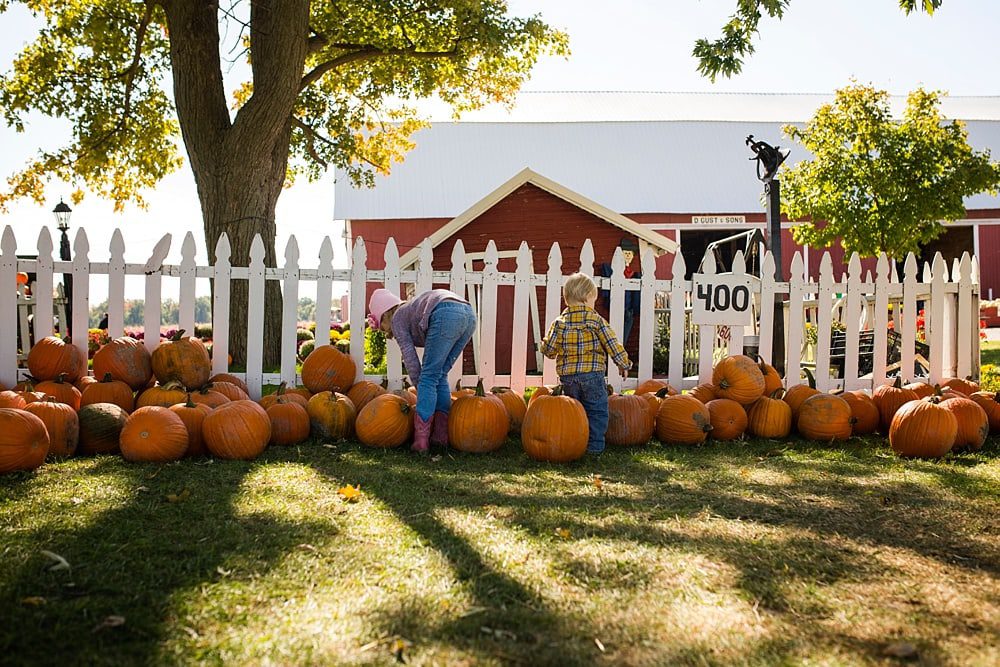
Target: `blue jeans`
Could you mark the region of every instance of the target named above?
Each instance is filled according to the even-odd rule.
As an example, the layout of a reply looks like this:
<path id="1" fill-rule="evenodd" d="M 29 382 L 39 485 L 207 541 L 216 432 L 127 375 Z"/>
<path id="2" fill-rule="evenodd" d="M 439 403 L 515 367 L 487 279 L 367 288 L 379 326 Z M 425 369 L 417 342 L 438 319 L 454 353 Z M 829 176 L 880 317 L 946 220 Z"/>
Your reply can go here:
<path id="1" fill-rule="evenodd" d="M 570 375 L 560 376 L 560 380 L 565 394 L 577 400 L 583 405 L 588 418 L 589 434 L 587 452 L 597 454 L 603 452 L 605 448 L 605 436 L 608 426 L 609 414 L 606 374 L 598 372 L 590 372 Z"/>
<path id="2" fill-rule="evenodd" d="M 419 417 L 425 421 L 429 420 L 436 411 L 449 412 L 451 405 L 451 389 L 448 383 L 448 373 L 474 334 L 476 325 L 476 317 L 470 304 L 454 301 L 443 301 L 435 307 L 430 316 L 419 377 L 417 385 L 418 395 L 416 410 Z"/>

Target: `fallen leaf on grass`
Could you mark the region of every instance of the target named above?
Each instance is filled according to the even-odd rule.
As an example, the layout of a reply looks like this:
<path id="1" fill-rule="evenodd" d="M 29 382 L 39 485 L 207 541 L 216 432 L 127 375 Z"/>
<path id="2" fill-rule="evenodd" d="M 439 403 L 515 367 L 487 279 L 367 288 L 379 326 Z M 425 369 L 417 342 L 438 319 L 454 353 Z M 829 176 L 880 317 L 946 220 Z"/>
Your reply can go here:
<path id="1" fill-rule="evenodd" d="M 430 461 L 435 463 L 438 462 L 442 459 L 442 455 L 435 455 L 430 457 Z"/>
<path id="2" fill-rule="evenodd" d="M 39 596 L 30 596 L 22 599 L 21 604 L 28 606 L 44 606 L 47 602 L 46 598 Z"/>
<path id="3" fill-rule="evenodd" d="M 92 632 L 95 633 L 99 632 L 103 630 L 118 627 L 124 625 L 126 621 L 125 617 L 116 615 L 110 615 L 103 620 L 103 621 L 93 628 Z"/>
<path id="4" fill-rule="evenodd" d="M 176 503 L 181 502 L 187 499 L 191 496 L 191 492 L 188 488 L 184 488 L 180 493 L 176 494 L 166 494 L 166 500 L 171 503 Z"/>
<path id="5" fill-rule="evenodd" d="M 601 474 L 593 474 L 593 483 L 595 487 L 599 490 L 603 490 L 603 482 Z"/>
<path id="6" fill-rule="evenodd" d="M 571 537 L 571 533 L 568 529 L 564 528 L 559 528 L 554 532 L 560 537 L 564 539 L 568 539 Z"/>
<path id="7" fill-rule="evenodd" d="M 50 571 L 71 570 L 71 567 L 67 560 L 61 556 L 53 552 L 45 550 L 41 550 L 40 554 L 52 560 L 56 563 L 47 569 Z"/>
<path id="8" fill-rule="evenodd" d="M 404 639 L 396 639 L 391 646 L 391 650 L 397 662 L 406 664 L 404 652 L 412 644 Z"/>
<path id="9" fill-rule="evenodd" d="M 595 637 L 594 642 L 598 649 L 603 653 L 607 650 L 606 649 L 604 645 L 600 640 L 600 639 Z"/>
<path id="10" fill-rule="evenodd" d="M 884 656 L 897 658 L 907 660 L 912 660 L 918 658 L 918 650 L 914 644 L 907 642 L 895 642 L 885 647 L 882 652 Z"/>
<path id="11" fill-rule="evenodd" d="M 337 492 L 343 499 L 345 503 L 356 502 L 362 495 L 360 488 L 360 484 L 357 488 L 349 484 L 339 488 Z"/>
<path id="12" fill-rule="evenodd" d="M 305 551 L 309 551 L 314 553 L 318 553 L 318 549 L 314 546 L 306 543 L 298 544 L 297 548 Z"/>
<path id="13" fill-rule="evenodd" d="M 219 574 L 224 577 L 229 576 L 232 572 L 232 570 L 228 570 L 224 569 L 221 565 L 216 567 L 216 572 Z"/>

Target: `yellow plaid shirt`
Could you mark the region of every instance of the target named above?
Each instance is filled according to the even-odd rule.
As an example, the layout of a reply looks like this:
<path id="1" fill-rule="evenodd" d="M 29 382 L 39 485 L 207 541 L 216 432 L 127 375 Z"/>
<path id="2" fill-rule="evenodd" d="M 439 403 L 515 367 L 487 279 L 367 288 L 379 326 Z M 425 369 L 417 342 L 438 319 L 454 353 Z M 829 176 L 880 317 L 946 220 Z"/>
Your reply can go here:
<path id="1" fill-rule="evenodd" d="M 628 354 L 619 342 L 609 324 L 593 309 L 585 305 L 572 305 L 563 310 L 559 317 L 554 320 L 541 344 L 540 351 L 547 357 L 557 359 L 557 371 L 560 376 L 591 372 L 599 372 L 606 373 L 608 354 L 619 368 L 628 369 L 631 365 Z"/>

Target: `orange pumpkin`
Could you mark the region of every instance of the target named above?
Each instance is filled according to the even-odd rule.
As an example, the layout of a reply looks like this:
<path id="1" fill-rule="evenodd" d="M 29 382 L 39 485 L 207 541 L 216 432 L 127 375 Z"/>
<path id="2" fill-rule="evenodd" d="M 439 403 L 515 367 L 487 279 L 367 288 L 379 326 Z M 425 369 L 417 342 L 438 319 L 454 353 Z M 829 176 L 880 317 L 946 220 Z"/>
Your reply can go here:
<path id="1" fill-rule="evenodd" d="M 712 383 L 701 383 L 690 390 L 687 394 L 706 404 L 717 398 L 717 389 Z"/>
<path id="2" fill-rule="evenodd" d="M 123 381 L 114 379 L 110 373 L 105 373 L 102 380 L 89 385 L 82 391 L 80 406 L 90 405 L 96 403 L 114 403 L 130 414 L 134 409 L 134 397 L 131 387 Z"/>
<path id="3" fill-rule="evenodd" d="M 903 389 L 908 389 L 914 392 L 918 398 L 925 398 L 935 394 L 935 389 L 933 385 L 923 382 L 916 381 L 903 385 Z"/>
<path id="4" fill-rule="evenodd" d="M 957 434 L 952 450 L 959 451 L 965 450 L 976 451 L 981 449 L 989 433 L 989 421 L 986 413 L 980 405 L 970 399 L 962 397 L 958 397 L 943 401 L 939 404 L 955 416 L 957 424 Z"/>
<path id="5" fill-rule="evenodd" d="M 69 405 L 56 401 L 50 397 L 45 401 L 34 402 L 26 406 L 25 410 L 37 416 L 45 425 L 49 438 L 50 445 L 48 455 L 56 457 L 70 457 L 75 452 L 79 441 L 79 419 L 76 411 Z"/>
<path id="6" fill-rule="evenodd" d="M 212 408 L 203 404 L 196 404 L 189 399 L 187 401 L 170 406 L 168 409 L 175 413 L 183 422 L 187 431 L 187 448 L 184 456 L 191 457 L 198 457 L 206 455 L 207 449 L 204 444 L 202 430 L 204 418 L 212 412 Z"/>
<path id="7" fill-rule="evenodd" d="M 45 401 L 47 394 L 35 390 L 34 378 L 30 378 L 15 385 L 14 390 L 24 401 L 26 405 L 37 401 Z"/>
<path id="8" fill-rule="evenodd" d="M 791 412 L 792 425 L 796 425 L 797 421 L 799 410 L 803 402 L 810 397 L 820 393 L 816 388 L 815 383 L 815 379 L 812 373 L 809 369 L 803 369 L 807 380 L 805 384 L 796 384 L 789 388 L 783 395 L 782 400 L 789 405 Z"/>
<path id="9" fill-rule="evenodd" d="M 800 407 L 797 423 L 798 430 L 804 437 L 818 441 L 845 440 L 850 438 L 852 434 L 852 413 L 850 405 L 841 397 L 830 394 L 820 393 L 805 400 Z"/>
<path id="10" fill-rule="evenodd" d="M 787 437 L 791 431 L 793 417 L 791 407 L 786 400 L 779 398 L 782 394 L 782 390 L 777 390 L 771 395 L 762 397 L 748 408 L 748 421 L 747 432 L 756 437 L 772 439 L 779 439 Z"/>
<path id="11" fill-rule="evenodd" d="M 324 391 L 314 395 L 309 399 L 306 409 L 310 419 L 311 433 L 317 437 L 336 440 L 349 438 L 353 436 L 356 411 L 350 399 L 339 393 Z"/>
<path id="12" fill-rule="evenodd" d="M 385 448 L 397 447 L 410 440 L 413 434 L 413 408 L 405 399 L 394 394 L 387 393 L 374 398 L 358 413 L 355 423 L 355 430 L 358 438 L 362 443 L 372 447 Z"/>
<path id="13" fill-rule="evenodd" d="M 81 404 L 81 392 L 76 386 L 66 380 L 66 374 L 60 374 L 55 380 L 43 381 L 38 383 L 35 387 L 35 391 L 47 396 L 51 396 L 59 402 L 71 406 L 74 410 L 78 410 Z"/>
<path id="14" fill-rule="evenodd" d="M 748 425 L 748 415 L 743 406 L 733 400 L 721 398 L 713 400 L 706 404 L 710 417 L 712 429 L 710 434 L 713 439 L 720 440 L 732 440 L 742 436 Z"/>
<path id="15" fill-rule="evenodd" d="M 166 462 L 178 460 L 185 455 L 189 444 L 189 435 L 182 419 L 168 408 L 159 406 L 147 406 L 135 410 L 127 419 L 120 433 L 120 447 L 122 455 L 129 462 Z"/>
<path id="16" fill-rule="evenodd" d="M 494 387 L 490 392 L 497 396 L 507 411 L 509 419 L 509 434 L 519 434 L 527 408 L 527 404 L 521 394 L 505 387 Z"/>
<path id="17" fill-rule="evenodd" d="M 27 402 L 20 392 L 9 390 L 4 391 L 0 391 L 0 408 L 17 409 L 23 409 L 27 404 Z"/>
<path id="18" fill-rule="evenodd" d="M 764 394 L 765 384 L 764 376 L 759 367 L 751 358 L 744 355 L 734 355 L 721 360 L 715 367 L 713 371 L 712 382 L 717 388 L 716 394 L 718 398 L 726 398 L 734 400 L 742 405 L 750 405 Z"/>
<path id="19" fill-rule="evenodd" d="M 87 363 L 76 347 L 63 339 L 53 336 L 47 336 L 36 342 L 28 352 L 27 363 L 30 375 L 40 381 L 56 379 L 61 374 L 65 374 L 65 379 L 71 383 L 76 382 L 82 374 L 86 373 Z"/>
<path id="20" fill-rule="evenodd" d="M 481 378 L 473 395 L 460 396 L 454 402 L 451 408 L 448 424 L 448 440 L 451 447 L 463 452 L 474 453 L 487 453 L 499 449 L 504 443 L 510 428 L 510 418 L 506 408 L 497 396 L 485 393 Z"/>
<path id="21" fill-rule="evenodd" d="M 377 396 L 386 393 L 385 388 L 371 381 L 363 380 L 354 384 L 346 393 L 347 397 L 350 398 L 358 412 L 371 400 Z"/>
<path id="22" fill-rule="evenodd" d="M 552 391 L 555 389 L 556 385 L 544 385 L 530 388 L 532 390 L 528 402 L 529 407 L 532 401 L 543 396 L 547 396 L 552 395 Z"/>
<path id="23" fill-rule="evenodd" d="M 82 392 L 86 389 L 86 387 L 99 382 L 98 378 L 91 375 L 83 375 L 75 382 L 75 386 Z"/>
<path id="24" fill-rule="evenodd" d="M 258 457 L 266 448 L 271 436 L 271 424 L 266 411 L 253 401 L 247 400 L 237 400 L 220 406 L 207 415 L 202 423 L 202 436 L 208 450 L 213 456 L 224 459 L 252 460 Z"/>
<path id="25" fill-rule="evenodd" d="M 141 392 L 137 397 L 135 403 L 135 408 L 151 406 L 155 406 L 168 407 L 187 400 L 188 395 L 183 386 L 176 382 L 169 382 L 164 385 L 158 385 L 149 388 Z"/>
<path id="26" fill-rule="evenodd" d="M 563 395 L 561 387 L 557 386 L 537 397 L 533 396 L 527 409 L 521 432 L 522 448 L 529 457 L 537 461 L 561 463 L 577 460 L 586 453 L 589 435 L 589 425 L 587 416 L 582 404 L 570 397 Z"/>
<path id="27" fill-rule="evenodd" d="M 656 420 L 656 430 L 657 438 L 665 444 L 696 445 L 704 442 L 712 428 L 710 415 L 706 405 L 688 395 L 665 396 L 661 401 Z"/>
<path id="28" fill-rule="evenodd" d="M 952 378 L 946 378 L 940 383 L 942 387 L 947 387 L 963 395 L 968 396 L 980 390 L 979 385 L 970 379 Z"/>
<path id="29" fill-rule="evenodd" d="M 958 425 L 955 416 L 940 403 L 940 399 L 932 396 L 926 399 L 908 401 L 895 411 L 888 435 L 890 446 L 895 453 L 902 456 L 929 458 L 938 458 L 949 452 L 952 448 L 958 432 Z"/>
<path id="30" fill-rule="evenodd" d="M 78 453 L 83 454 L 96 454 L 115 453 L 119 451 L 119 441 L 120 433 L 129 415 L 120 406 L 108 403 L 96 403 L 81 407 L 78 414 L 80 427 L 79 434 Z"/>
<path id="31" fill-rule="evenodd" d="M 874 433 L 879 427 L 880 416 L 877 406 L 869 395 L 861 390 L 844 392 L 841 396 L 851 408 L 852 420 L 852 435 L 864 435 Z"/>
<path id="32" fill-rule="evenodd" d="M 639 397 L 646 401 L 647 408 L 655 428 L 655 423 L 661 401 L 659 397 L 652 393 L 647 393 L 639 395 Z"/>
<path id="33" fill-rule="evenodd" d="M 205 405 L 211 409 L 230 402 L 229 398 L 221 392 L 215 390 L 213 384 L 209 382 L 197 390 L 189 390 L 187 399 L 196 404 L 201 404 Z"/>
<path id="34" fill-rule="evenodd" d="M 171 338 L 160 343 L 153 351 L 151 357 L 151 367 L 154 375 L 160 383 L 175 381 L 189 389 L 197 389 L 204 385 L 211 375 L 211 361 L 206 348 L 199 338 L 183 336 L 185 330 L 179 330 Z"/>
<path id="35" fill-rule="evenodd" d="M 153 375 L 151 364 L 151 357 L 143 342 L 130 337 L 124 336 L 112 340 L 103 346 L 93 356 L 93 370 L 95 377 L 102 378 L 109 373 L 113 379 L 121 381 L 128 385 L 134 390 L 139 390 L 146 387 Z"/>
<path id="36" fill-rule="evenodd" d="M 288 390 L 285 382 L 282 382 L 274 393 L 266 396 L 262 396 L 258 403 L 267 410 L 272 405 L 276 403 L 279 399 L 300 405 L 305 409 L 308 404 L 308 399 L 299 393 L 294 393 Z"/>
<path id="37" fill-rule="evenodd" d="M 671 386 L 667 380 L 653 379 L 647 379 L 640 383 L 636 388 L 634 394 L 641 395 L 648 393 L 656 394 L 665 388 L 667 391 L 665 395 L 675 395 L 679 392 Z"/>
<path id="38" fill-rule="evenodd" d="M 974 392 L 969 398 L 977 403 L 986 413 L 991 434 L 1000 432 L 1000 393 L 982 391 Z"/>
<path id="39" fill-rule="evenodd" d="M 219 381 L 211 383 L 211 389 L 227 398 L 231 401 L 250 400 L 249 394 L 238 385 L 225 381 Z"/>
<path id="40" fill-rule="evenodd" d="M 213 383 L 220 382 L 228 382 L 237 386 L 245 393 L 249 394 L 249 389 L 244 380 L 235 375 L 228 373 L 218 373 L 209 378 L 209 382 Z"/>
<path id="41" fill-rule="evenodd" d="M 765 381 L 764 396 L 771 396 L 776 391 L 784 389 L 784 384 L 780 375 L 774 367 L 763 360 L 763 358 L 757 355 L 757 362 Z"/>
<path id="42" fill-rule="evenodd" d="M 299 403 L 292 401 L 289 397 L 279 396 L 271 405 L 266 408 L 266 412 L 271 422 L 271 434 L 270 443 L 276 445 L 287 445 L 296 444 L 305 440 L 309 437 L 310 429 L 310 419 L 305 407 Z"/>
<path id="43" fill-rule="evenodd" d="M 50 446 L 48 433 L 42 420 L 35 415 L 23 410 L 4 408 L 0 410 L 0 473 L 22 470 L 34 470 L 44 462 Z"/>
<path id="44" fill-rule="evenodd" d="M 326 391 L 344 392 L 353 385 L 357 374 L 356 364 L 350 356 L 329 345 L 325 345 L 316 348 L 307 356 L 302 365 L 301 375 L 303 383 L 311 392 L 316 393 Z"/>
<path id="45" fill-rule="evenodd" d="M 880 386 L 873 391 L 872 398 L 879 410 L 880 416 L 880 428 L 887 434 L 896 411 L 905 403 L 919 399 L 914 391 L 903 388 L 901 380 L 898 376 L 893 383 Z"/>
<path id="46" fill-rule="evenodd" d="M 659 400 L 651 392 L 638 395 L 610 395 L 608 404 L 609 416 L 608 426 L 605 436 L 606 444 L 613 446 L 638 446 L 645 445 L 652 437 L 655 427 L 655 413 L 651 412 L 649 397 L 656 401 L 658 410 Z"/>

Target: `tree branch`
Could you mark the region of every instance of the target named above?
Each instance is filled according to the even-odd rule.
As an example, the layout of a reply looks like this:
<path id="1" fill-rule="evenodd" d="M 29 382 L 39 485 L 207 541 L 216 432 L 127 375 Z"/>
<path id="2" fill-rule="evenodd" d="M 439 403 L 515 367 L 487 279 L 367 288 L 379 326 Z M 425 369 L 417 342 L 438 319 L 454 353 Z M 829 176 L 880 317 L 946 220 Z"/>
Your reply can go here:
<path id="1" fill-rule="evenodd" d="M 445 58 L 457 54 L 457 44 L 451 49 L 444 51 L 418 51 L 416 47 L 398 48 L 381 48 L 371 45 L 365 45 L 341 43 L 336 43 L 329 45 L 337 48 L 354 50 L 336 57 L 317 66 L 303 77 L 299 89 L 304 89 L 321 78 L 326 73 L 349 63 L 393 55 L 405 55 L 420 58 Z"/>
<path id="2" fill-rule="evenodd" d="M 313 128 L 298 118 L 292 116 L 291 119 L 292 124 L 304 132 L 306 136 L 307 146 L 307 153 L 326 170 L 329 164 L 318 155 L 315 146 L 315 140 L 318 139 L 332 146 L 336 146 L 334 142 L 328 138 L 321 135 Z"/>

